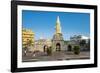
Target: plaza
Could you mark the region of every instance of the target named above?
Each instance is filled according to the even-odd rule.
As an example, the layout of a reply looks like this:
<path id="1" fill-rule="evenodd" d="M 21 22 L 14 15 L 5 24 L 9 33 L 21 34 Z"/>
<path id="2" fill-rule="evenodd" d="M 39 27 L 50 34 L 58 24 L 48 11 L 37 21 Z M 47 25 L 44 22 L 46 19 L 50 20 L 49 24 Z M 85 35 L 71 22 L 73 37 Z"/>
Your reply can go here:
<path id="1" fill-rule="evenodd" d="M 69 51 L 65 52 L 67 51 L 63 51 L 61 52 L 55 52 L 51 55 L 46 55 L 48 54 L 41 52 L 40 54 L 39 52 L 35 54 L 35 55 L 34 57 L 34 53 L 28 53 L 27 56 L 23 56 L 23 62 L 31 62 L 44 61 L 56 61 L 67 60 L 65 61 L 70 60 L 79 60 L 86 59 L 90 59 L 90 52 L 80 52 L 80 54 L 78 55 L 76 55 L 72 52 L 67 52 Z"/>

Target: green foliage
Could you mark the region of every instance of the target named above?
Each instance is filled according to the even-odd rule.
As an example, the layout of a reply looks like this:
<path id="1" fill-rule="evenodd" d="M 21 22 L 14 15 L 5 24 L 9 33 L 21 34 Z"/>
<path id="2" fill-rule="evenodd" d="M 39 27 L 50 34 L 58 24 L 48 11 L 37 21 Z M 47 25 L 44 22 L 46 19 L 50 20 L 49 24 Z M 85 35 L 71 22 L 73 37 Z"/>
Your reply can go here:
<path id="1" fill-rule="evenodd" d="M 68 44 L 69 41 L 64 41 L 65 44 Z"/>
<path id="2" fill-rule="evenodd" d="M 47 49 L 47 55 L 52 55 L 52 48 L 50 47 L 48 48 Z"/>
<path id="3" fill-rule="evenodd" d="M 86 40 L 81 40 L 80 43 L 81 46 L 84 46 L 86 44 Z"/>
<path id="4" fill-rule="evenodd" d="M 73 50 L 74 52 L 74 54 L 78 55 L 80 52 L 80 47 L 78 46 L 74 46 Z"/>

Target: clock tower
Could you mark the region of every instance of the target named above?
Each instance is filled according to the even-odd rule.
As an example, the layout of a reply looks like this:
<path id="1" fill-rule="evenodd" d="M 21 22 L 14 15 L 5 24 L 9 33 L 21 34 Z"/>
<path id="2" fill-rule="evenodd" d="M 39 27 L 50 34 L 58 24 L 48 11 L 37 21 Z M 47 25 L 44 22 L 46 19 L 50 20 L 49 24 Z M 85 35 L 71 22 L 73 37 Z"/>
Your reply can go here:
<path id="1" fill-rule="evenodd" d="M 64 42 L 62 34 L 61 29 L 60 19 L 58 15 L 56 22 L 55 34 L 53 36 L 52 42 L 52 46 L 55 51 L 60 51 L 64 49 Z"/>

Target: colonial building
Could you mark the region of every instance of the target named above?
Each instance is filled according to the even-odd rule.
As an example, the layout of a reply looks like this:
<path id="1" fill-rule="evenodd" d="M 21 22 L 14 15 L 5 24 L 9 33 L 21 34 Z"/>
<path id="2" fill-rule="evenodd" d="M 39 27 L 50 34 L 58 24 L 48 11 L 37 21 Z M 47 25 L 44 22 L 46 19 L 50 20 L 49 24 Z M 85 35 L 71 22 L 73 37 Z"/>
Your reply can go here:
<path id="1" fill-rule="evenodd" d="M 31 30 L 23 28 L 22 31 L 22 40 L 23 48 L 27 45 L 29 44 L 32 45 L 34 44 L 34 32 Z"/>

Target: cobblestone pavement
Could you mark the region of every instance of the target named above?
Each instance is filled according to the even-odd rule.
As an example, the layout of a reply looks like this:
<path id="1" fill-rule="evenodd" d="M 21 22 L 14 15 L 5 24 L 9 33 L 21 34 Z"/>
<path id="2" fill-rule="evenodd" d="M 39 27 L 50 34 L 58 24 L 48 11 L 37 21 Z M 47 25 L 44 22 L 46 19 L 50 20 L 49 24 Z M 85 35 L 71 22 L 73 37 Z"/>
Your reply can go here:
<path id="1" fill-rule="evenodd" d="M 49 61 L 62 60 L 70 60 L 83 59 L 89 59 L 90 57 L 90 52 L 80 52 L 80 54 L 78 55 L 76 55 L 72 52 L 67 52 L 69 51 L 65 52 L 67 51 L 61 51 L 59 52 L 53 52 L 52 55 L 48 56 L 47 54 L 42 52 L 40 53 L 35 54 L 35 55 L 32 53 L 27 54 L 27 55 L 22 57 L 22 61 L 25 62 L 30 62 L 43 61 Z"/>

